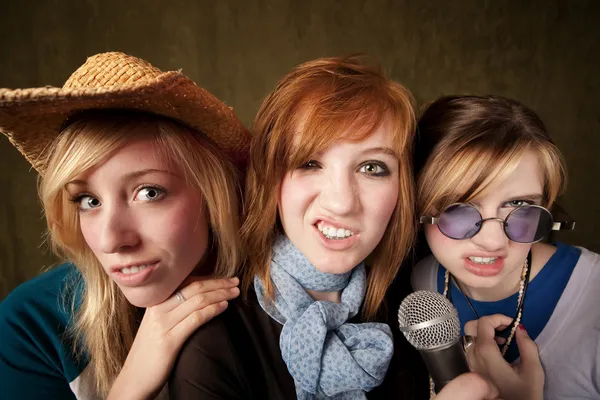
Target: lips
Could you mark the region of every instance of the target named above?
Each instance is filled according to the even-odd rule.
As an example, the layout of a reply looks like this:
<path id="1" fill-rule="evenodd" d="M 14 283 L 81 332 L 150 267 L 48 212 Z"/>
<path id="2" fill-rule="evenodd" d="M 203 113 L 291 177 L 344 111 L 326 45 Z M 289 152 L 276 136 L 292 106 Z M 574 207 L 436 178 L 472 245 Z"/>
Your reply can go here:
<path id="1" fill-rule="evenodd" d="M 133 272 L 139 272 L 140 269 L 144 269 L 147 267 L 158 263 L 158 260 L 154 259 L 152 260 L 143 261 L 137 262 L 132 262 L 124 264 L 116 265 L 111 267 L 110 270 L 112 273 L 119 272 L 123 272 L 126 274 Z"/>
<path id="2" fill-rule="evenodd" d="M 128 266 L 114 267 L 111 275 L 114 281 L 121 286 L 130 287 L 135 287 L 143 285 L 148 280 L 159 265 L 158 260 L 157 262 L 135 265 L 137 264 L 129 264 Z M 139 267 L 143 265 L 143 269 Z"/>
<path id="3" fill-rule="evenodd" d="M 493 262 L 485 263 L 475 262 L 468 257 L 464 259 L 465 269 L 471 273 L 478 276 L 484 277 L 488 277 L 498 275 L 502 270 L 504 266 L 504 257 L 496 257 Z"/>

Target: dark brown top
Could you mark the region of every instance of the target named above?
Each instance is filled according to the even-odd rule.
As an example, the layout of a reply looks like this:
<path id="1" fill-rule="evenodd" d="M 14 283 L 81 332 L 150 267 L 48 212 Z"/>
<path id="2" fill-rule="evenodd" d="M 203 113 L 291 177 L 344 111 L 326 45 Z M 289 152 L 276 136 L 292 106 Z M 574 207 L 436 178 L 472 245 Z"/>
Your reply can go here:
<path id="1" fill-rule="evenodd" d="M 282 325 L 270 318 L 262 309 L 256 299 L 255 295 L 252 291 L 246 300 L 233 301 L 225 312 L 196 331 L 185 344 L 179 355 L 169 381 L 170 398 L 174 400 L 181 399 L 231 399 L 282 400 L 297 399 L 294 383 L 281 356 L 279 341 Z M 428 376 L 419 354 L 406 341 L 398 329 L 396 314 L 399 302 L 404 297 L 398 293 L 408 293 L 390 290 L 396 296 L 388 296 L 387 303 L 391 305 L 388 320 L 395 337 L 395 353 L 383 384 L 367 394 L 368 399 L 428 399 Z"/>

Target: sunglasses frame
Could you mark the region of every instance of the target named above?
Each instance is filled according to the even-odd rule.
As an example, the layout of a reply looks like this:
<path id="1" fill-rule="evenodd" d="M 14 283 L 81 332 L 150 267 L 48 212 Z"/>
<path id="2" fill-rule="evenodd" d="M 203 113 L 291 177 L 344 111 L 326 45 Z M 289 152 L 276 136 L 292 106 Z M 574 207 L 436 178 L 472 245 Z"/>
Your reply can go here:
<path id="1" fill-rule="evenodd" d="M 478 209 L 467 203 L 452 203 L 443 209 L 439 214 L 440 216 L 451 207 L 456 206 L 467 206 L 473 208 L 478 214 L 480 219 L 478 228 L 474 234 L 465 238 L 453 238 L 442 231 L 439 227 L 439 217 L 434 217 L 425 215 L 421 216 L 419 220 L 420 224 L 427 224 L 438 225 L 438 228 L 443 235 L 454 240 L 462 240 L 471 239 L 480 232 L 484 222 L 491 220 L 497 221 L 501 223 L 504 232 L 508 239 L 514 242 L 531 244 L 539 242 L 546 238 L 551 231 L 572 230 L 575 228 L 575 221 L 562 221 L 558 222 L 554 220 L 552 213 L 546 208 L 538 205 L 529 204 L 518 207 L 508 213 L 508 215 L 504 219 L 496 217 L 486 218 L 484 219 Z M 516 211 L 526 207 L 532 207 L 541 209 L 547 213 L 550 217 L 552 224 L 550 231 L 544 236 L 536 241 L 526 242 L 522 242 L 511 239 L 506 232 L 506 220 Z"/>

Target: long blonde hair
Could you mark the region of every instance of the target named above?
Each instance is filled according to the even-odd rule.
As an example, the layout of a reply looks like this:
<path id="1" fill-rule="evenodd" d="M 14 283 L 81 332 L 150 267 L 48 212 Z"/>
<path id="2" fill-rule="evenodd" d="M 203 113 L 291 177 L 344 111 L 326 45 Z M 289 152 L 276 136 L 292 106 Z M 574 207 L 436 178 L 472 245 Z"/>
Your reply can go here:
<path id="1" fill-rule="evenodd" d="M 101 163 L 109 155 L 130 141 L 143 139 L 155 142 L 158 150 L 164 158 L 177 165 L 185 174 L 186 182 L 201 193 L 209 218 L 210 244 L 215 276 L 232 276 L 241 257 L 238 235 L 239 198 L 240 192 L 235 169 L 219 149 L 204 135 L 170 119 L 148 114 L 124 110 L 89 111 L 79 116 L 58 136 L 48 161 L 48 168 L 39 181 L 39 195 L 42 201 L 47 222 L 49 238 L 53 249 L 59 256 L 74 263 L 83 278 L 83 291 L 81 305 L 72 304 L 76 315 L 73 333 L 77 343 L 84 345 L 79 355 L 88 356 L 95 375 L 98 392 L 105 397 L 122 367 L 133 342 L 138 326 L 136 309 L 127 300 L 117 286 L 107 275 L 85 241 L 80 229 L 78 207 L 71 202 L 64 186 L 76 176 Z"/>
<path id="2" fill-rule="evenodd" d="M 411 154 L 415 122 L 412 95 L 401 85 L 386 78 L 380 69 L 366 62 L 365 58 L 354 56 L 346 58 L 324 58 L 301 64 L 281 80 L 274 91 L 263 102 L 254 121 L 245 199 L 246 216 L 242 229 L 242 241 L 248 257 L 248 264 L 244 271 L 243 286 L 247 290 L 256 275 L 264 282 L 267 293 L 272 294 L 269 263 L 274 235 L 280 231 L 277 212 L 277 204 L 280 185 L 285 173 L 341 139 L 361 141 L 368 137 L 384 122 L 389 122 L 393 148 L 399 159 L 399 199 L 382 240 L 369 258 L 367 291 L 362 313 L 366 319 L 374 318 L 388 289 L 397 273 L 414 240 L 415 227 L 413 206 L 414 196 Z"/>
<path id="3" fill-rule="evenodd" d="M 432 215 L 453 203 L 470 201 L 485 193 L 492 183 L 502 179 L 514 171 L 525 152 L 532 151 L 537 155 L 544 177 L 542 206 L 551 207 L 566 186 L 566 170 L 561 153 L 548 135 L 545 125 L 533 111 L 517 101 L 499 96 L 454 95 L 442 97 L 428 105 L 419 120 L 417 130 L 417 144 L 415 150 L 415 159 L 417 178 L 417 206 L 419 215 Z"/>

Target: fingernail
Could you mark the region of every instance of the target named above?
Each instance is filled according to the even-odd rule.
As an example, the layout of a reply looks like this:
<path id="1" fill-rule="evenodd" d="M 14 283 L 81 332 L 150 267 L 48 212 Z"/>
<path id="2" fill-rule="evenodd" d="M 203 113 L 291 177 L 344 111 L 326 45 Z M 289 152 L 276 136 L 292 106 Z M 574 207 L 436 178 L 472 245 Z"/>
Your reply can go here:
<path id="1" fill-rule="evenodd" d="M 235 294 L 239 293 L 239 289 L 238 287 L 234 287 L 229 290 L 233 293 L 237 293 Z"/>
<path id="2" fill-rule="evenodd" d="M 239 282 L 239 278 L 237 277 L 232 277 L 234 278 L 230 278 L 230 282 L 234 284 L 240 283 Z"/>
<path id="3" fill-rule="evenodd" d="M 518 328 L 524 332 L 524 333 L 528 333 L 527 332 L 523 324 L 519 324 L 518 327 Z"/>

